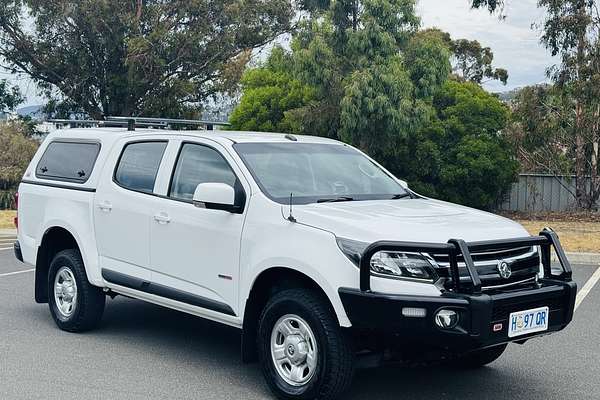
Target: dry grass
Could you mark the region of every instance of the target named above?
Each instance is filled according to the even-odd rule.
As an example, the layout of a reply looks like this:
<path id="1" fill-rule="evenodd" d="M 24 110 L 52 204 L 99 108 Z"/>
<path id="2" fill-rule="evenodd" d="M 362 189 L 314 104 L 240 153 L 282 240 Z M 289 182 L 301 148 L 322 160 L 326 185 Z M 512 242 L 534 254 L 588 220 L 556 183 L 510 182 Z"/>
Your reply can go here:
<path id="1" fill-rule="evenodd" d="M 16 211 L 10 210 L 0 210 L 0 229 L 15 228 L 13 221 L 13 220 L 16 215 Z"/>
<path id="2" fill-rule="evenodd" d="M 558 235 L 566 252 L 587 252 L 600 253 L 600 222 L 594 221 L 559 221 L 551 219 L 545 220 L 528 220 L 516 219 L 520 223 L 533 235 L 537 235 L 543 227 L 547 226 L 553 228 Z"/>

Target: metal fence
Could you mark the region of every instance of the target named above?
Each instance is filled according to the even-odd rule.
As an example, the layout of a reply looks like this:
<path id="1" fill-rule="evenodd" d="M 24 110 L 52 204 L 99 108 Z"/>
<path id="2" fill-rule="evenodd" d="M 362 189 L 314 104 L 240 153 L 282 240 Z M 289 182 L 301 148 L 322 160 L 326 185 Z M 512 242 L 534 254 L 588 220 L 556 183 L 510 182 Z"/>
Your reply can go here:
<path id="1" fill-rule="evenodd" d="M 566 175 L 558 176 L 539 174 L 520 174 L 517 182 L 513 184 L 510 191 L 499 205 L 497 210 L 510 211 L 533 212 L 548 211 L 572 211 L 576 209 L 575 188 L 575 177 Z M 587 184 L 590 184 L 589 177 Z"/>

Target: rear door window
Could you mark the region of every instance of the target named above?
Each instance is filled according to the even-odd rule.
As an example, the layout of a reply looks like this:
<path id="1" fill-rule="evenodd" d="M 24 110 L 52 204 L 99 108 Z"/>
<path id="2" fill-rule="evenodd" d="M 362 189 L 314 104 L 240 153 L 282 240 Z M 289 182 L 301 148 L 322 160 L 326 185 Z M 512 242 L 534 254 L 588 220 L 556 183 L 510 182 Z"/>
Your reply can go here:
<path id="1" fill-rule="evenodd" d="M 152 141 L 150 142 L 136 142 L 127 144 L 124 148 L 118 162 L 114 177 L 115 181 L 121 186 L 127 189 L 147 193 L 152 193 L 159 168 L 163 155 L 167 145 L 167 141 Z"/>
<path id="2" fill-rule="evenodd" d="M 61 141 L 53 141 L 48 145 L 37 166 L 36 171 L 36 177 L 44 179 L 82 183 L 86 182 L 91 174 L 100 149 L 100 144 L 91 142 Z"/>

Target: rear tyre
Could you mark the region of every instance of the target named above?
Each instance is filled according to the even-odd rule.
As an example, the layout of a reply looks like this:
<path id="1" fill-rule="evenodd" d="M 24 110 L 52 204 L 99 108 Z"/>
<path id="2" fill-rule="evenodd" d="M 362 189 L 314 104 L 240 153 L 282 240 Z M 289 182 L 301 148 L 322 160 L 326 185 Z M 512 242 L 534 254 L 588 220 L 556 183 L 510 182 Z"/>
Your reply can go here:
<path id="1" fill-rule="evenodd" d="M 351 382 L 353 374 L 353 351 L 349 340 L 340 327 L 331 308 L 326 299 L 314 291 L 303 289 L 290 289 L 276 294 L 269 300 L 260 317 L 257 338 L 258 351 L 263 374 L 271 390 L 278 398 L 288 400 L 335 399 L 345 391 Z"/>
<path id="2" fill-rule="evenodd" d="M 101 289 L 89 283 L 81 256 L 78 250 L 69 249 L 61 251 L 54 256 L 49 268 L 48 293 L 50 311 L 55 322 L 60 329 L 71 332 L 81 332 L 94 328 L 101 320 L 105 304 L 105 296 Z"/>
<path id="3" fill-rule="evenodd" d="M 493 347 L 475 351 L 462 356 L 458 360 L 458 365 L 464 368 L 472 369 L 482 367 L 495 361 L 503 354 L 507 347 L 507 344 L 497 346 Z"/>

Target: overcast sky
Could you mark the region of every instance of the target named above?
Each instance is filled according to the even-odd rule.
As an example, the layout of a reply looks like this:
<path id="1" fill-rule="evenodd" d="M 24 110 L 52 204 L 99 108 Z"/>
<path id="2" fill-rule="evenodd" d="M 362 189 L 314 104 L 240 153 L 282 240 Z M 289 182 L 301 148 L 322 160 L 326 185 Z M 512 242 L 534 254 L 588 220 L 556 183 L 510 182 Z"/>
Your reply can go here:
<path id="1" fill-rule="evenodd" d="M 556 62 L 539 42 L 540 30 L 530 28 L 533 22 L 541 22 L 544 12 L 536 7 L 537 0 L 509 0 L 505 10 L 506 18 L 502 21 L 496 16 L 491 15 L 485 10 L 471 10 L 469 6 L 470 0 L 419 0 L 418 12 L 421 16 L 423 27 L 437 27 L 451 34 L 454 39 L 464 38 L 478 41 L 483 45 L 491 48 L 495 56 L 495 66 L 508 69 L 509 75 L 509 80 L 506 86 L 496 83 L 489 83 L 484 86 L 490 91 L 503 91 L 527 85 L 539 83 L 546 81 L 545 69 Z"/>
<path id="2" fill-rule="evenodd" d="M 540 21 L 543 14 L 536 6 L 537 0 L 509 0 L 505 11 L 506 19 L 500 21 L 497 16 L 493 16 L 484 10 L 471 10 L 469 6 L 470 0 L 419 0 L 418 11 L 422 18 L 423 27 L 437 27 L 450 33 L 454 39 L 463 38 L 478 40 L 483 46 L 491 47 L 495 55 L 495 65 L 509 70 L 509 80 L 506 86 L 494 82 L 485 84 L 486 89 L 493 91 L 503 91 L 522 86 L 539 83 L 545 81 L 545 69 L 555 63 L 548 53 L 539 43 L 540 32 L 531 29 L 531 23 Z M 19 84 L 27 97 L 26 105 L 41 104 L 44 100 L 37 96 L 35 85 L 25 77 L 16 77 L 4 71 L 0 71 L 0 79 L 7 78 Z"/>

